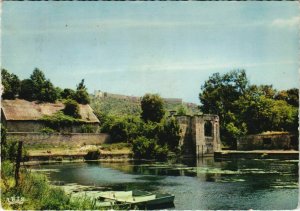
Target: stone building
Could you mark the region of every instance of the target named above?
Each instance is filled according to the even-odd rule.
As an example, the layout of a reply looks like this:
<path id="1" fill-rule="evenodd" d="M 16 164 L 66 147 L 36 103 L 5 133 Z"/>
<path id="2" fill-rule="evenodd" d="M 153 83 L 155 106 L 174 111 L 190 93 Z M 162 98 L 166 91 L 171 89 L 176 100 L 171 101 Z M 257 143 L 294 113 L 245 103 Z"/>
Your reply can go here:
<path id="1" fill-rule="evenodd" d="M 176 115 L 174 116 L 177 120 L 180 126 L 181 132 L 180 147 L 181 145 L 185 156 L 188 157 L 213 156 L 214 152 L 221 150 L 220 131 L 219 126 L 219 117 L 216 115 L 212 115 L 205 114 L 201 115 L 196 115 L 192 116 L 186 115 Z"/>
<path id="2" fill-rule="evenodd" d="M 65 108 L 64 104 L 60 102 L 56 103 L 44 103 L 32 102 L 20 99 L 16 99 L 14 100 L 2 100 L 1 113 L 1 120 L 2 124 L 6 126 L 8 132 L 40 132 L 44 128 L 48 126 L 41 120 L 45 115 L 50 116 L 59 111 Z M 99 128 L 99 121 L 93 112 L 92 108 L 88 105 L 83 105 L 79 104 L 79 112 L 81 116 L 80 123 L 75 124 L 69 127 L 61 128 L 60 129 L 61 132 L 74 133 L 79 133 L 83 132 L 84 127 L 88 126 L 93 129 L 94 132 L 98 132 Z"/>
<path id="3" fill-rule="evenodd" d="M 267 132 L 269 133 L 265 133 L 253 135 L 249 135 L 241 137 L 237 140 L 237 150 L 286 150 L 293 149 L 298 150 L 298 137 L 297 135 L 286 132 Z"/>

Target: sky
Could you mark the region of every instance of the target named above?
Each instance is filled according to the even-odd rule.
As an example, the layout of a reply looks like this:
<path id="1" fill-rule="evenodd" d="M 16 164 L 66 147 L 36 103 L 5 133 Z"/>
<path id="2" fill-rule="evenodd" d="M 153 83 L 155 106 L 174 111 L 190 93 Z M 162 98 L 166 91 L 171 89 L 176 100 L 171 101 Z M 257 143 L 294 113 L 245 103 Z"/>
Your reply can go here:
<path id="1" fill-rule="evenodd" d="M 137 96 L 141 96 L 147 93 L 157 93 L 164 97 L 172 97 L 181 98 L 185 101 L 200 104 L 198 96 L 205 81 L 215 72 L 225 73 L 237 69 L 245 69 L 251 84 L 271 84 L 278 90 L 298 87 L 299 81 L 299 26 L 300 22 L 298 2 L 250 2 L 245 2 L 2 2 L 1 27 L 1 67 L 17 75 L 22 79 L 28 78 L 35 67 L 41 69 L 54 85 L 64 88 L 74 88 L 84 77 L 89 93 L 99 90 L 115 93 Z"/>

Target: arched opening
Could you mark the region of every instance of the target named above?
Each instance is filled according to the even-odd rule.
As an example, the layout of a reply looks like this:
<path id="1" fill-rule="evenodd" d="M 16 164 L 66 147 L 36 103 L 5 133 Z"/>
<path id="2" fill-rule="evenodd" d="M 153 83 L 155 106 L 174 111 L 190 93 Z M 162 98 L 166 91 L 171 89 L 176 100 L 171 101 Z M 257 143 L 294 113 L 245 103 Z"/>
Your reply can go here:
<path id="1" fill-rule="evenodd" d="M 210 137 L 212 136 L 212 123 L 210 121 L 206 121 L 204 125 L 204 128 L 205 136 Z"/>

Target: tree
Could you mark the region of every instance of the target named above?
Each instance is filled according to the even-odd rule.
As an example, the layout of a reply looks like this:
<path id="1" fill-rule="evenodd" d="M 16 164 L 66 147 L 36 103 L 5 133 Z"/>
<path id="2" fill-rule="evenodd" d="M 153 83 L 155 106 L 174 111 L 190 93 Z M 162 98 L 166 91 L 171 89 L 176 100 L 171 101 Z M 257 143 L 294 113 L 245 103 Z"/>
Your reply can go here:
<path id="1" fill-rule="evenodd" d="M 243 133 L 242 129 L 238 127 L 238 120 L 236 114 L 238 113 L 237 109 L 238 109 L 235 103 L 241 96 L 243 96 L 249 85 L 249 82 L 247 78 L 245 70 L 236 70 L 222 75 L 218 73 L 214 73 L 204 84 L 201 88 L 201 92 L 199 96 L 201 103 L 201 107 L 202 112 L 206 113 L 215 114 L 219 115 L 220 119 L 220 128 L 221 138 L 224 143 L 231 146 L 234 146 L 235 142 L 233 133 L 232 132 L 233 130 L 237 134 Z"/>
<path id="2" fill-rule="evenodd" d="M 80 114 L 80 110 L 79 106 L 77 102 L 71 99 L 69 99 L 64 102 L 65 108 L 63 109 L 63 113 L 66 115 L 73 116 L 71 117 L 77 118 L 81 118 Z"/>
<path id="3" fill-rule="evenodd" d="M 76 95 L 75 91 L 71 89 L 65 88 L 61 93 L 61 97 L 64 99 L 69 99 L 67 98 L 71 99 L 75 99 L 75 95 Z"/>
<path id="4" fill-rule="evenodd" d="M 51 80 L 46 80 L 44 85 L 40 93 L 40 98 L 38 100 L 45 102 L 54 102 L 58 99 L 59 95 L 59 92 L 58 94 L 57 90 L 50 81 Z"/>
<path id="5" fill-rule="evenodd" d="M 142 113 L 141 114 L 142 119 L 146 122 L 150 121 L 155 122 L 160 122 L 164 115 L 165 115 L 164 104 L 163 100 L 162 99 L 159 95 L 155 94 L 147 94 L 142 97 L 141 102 Z"/>
<path id="6" fill-rule="evenodd" d="M 187 107 L 183 105 L 180 105 L 177 109 L 176 114 L 179 115 L 187 115 L 188 111 Z"/>
<path id="7" fill-rule="evenodd" d="M 75 95 L 75 99 L 78 103 L 83 104 L 88 104 L 90 103 L 89 94 L 88 94 L 86 86 L 84 84 L 84 79 L 82 79 L 80 83 L 77 86 L 76 92 Z"/>
<path id="8" fill-rule="evenodd" d="M 298 104 L 298 89 L 292 89 L 288 91 L 282 91 L 278 92 L 270 85 L 250 85 L 244 71 L 234 71 L 223 75 L 215 74 L 206 81 L 199 96 L 202 104 L 201 108 L 203 112 L 218 114 L 220 118 L 220 130 L 222 142 L 229 146 L 234 147 L 236 143 L 235 140 L 239 137 L 248 134 L 256 134 L 267 131 L 284 131 L 297 132 L 298 124 L 298 107 L 294 106 Z"/>
<path id="9" fill-rule="evenodd" d="M 34 100 L 34 96 L 33 93 L 34 93 L 32 80 L 29 79 L 25 79 L 21 81 L 21 86 L 19 96 L 19 98 L 24 99 L 30 101 Z"/>
<path id="10" fill-rule="evenodd" d="M 4 91 L 2 95 L 3 99 L 15 99 L 18 94 L 19 94 L 21 83 L 19 79 L 16 75 L 12 73 L 10 74 L 6 69 L 2 69 L 1 72 L 2 80 L 2 84 L 4 88 Z"/>
<path id="11" fill-rule="evenodd" d="M 58 98 L 59 94 L 58 94 L 56 89 L 50 81 L 51 80 L 46 80 L 45 76 L 43 72 L 37 68 L 36 67 L 30 77 L 30 79 L 32 82 L 32 92 L 33 90 L 32 96 L 33 100 L 37 100 L 45 102 L 55 102 Z"/>
<path id="12" fill-rule="evenodd" d="M 283 100 L 287 102 L 289 104 L 296 107 L 299 107 L 299 89 L 295 88 L 291 88 L 293 89 L 284 90 L 280 91 L 276 94 L 275 99 L 279 100 Z"/>
<path id="13" fill-rule="evenodd" d="M 175 151 L 178 149 L 180 137 L 180 127 L 178 123 L 174 117 L 168 119 L 165 119 L 163 122 L 159 132 L 159 139 L 158 143 L 163 146 L 163 144 L 164 146 L 166 143 L 170 150 Z"/>

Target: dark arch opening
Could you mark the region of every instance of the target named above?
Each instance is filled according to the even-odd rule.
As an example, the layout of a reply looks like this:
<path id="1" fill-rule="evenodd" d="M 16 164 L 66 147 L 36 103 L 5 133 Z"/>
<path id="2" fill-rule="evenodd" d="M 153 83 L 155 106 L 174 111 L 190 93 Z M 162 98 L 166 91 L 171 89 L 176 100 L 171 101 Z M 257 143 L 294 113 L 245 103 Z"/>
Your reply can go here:
<path id="1" fill-rule="evenodd" d="M 210 121 L 206 121 L 204 125 L 204 128 L 205 136 L 211 137 L 212 135 L 212 123 Z"/>

